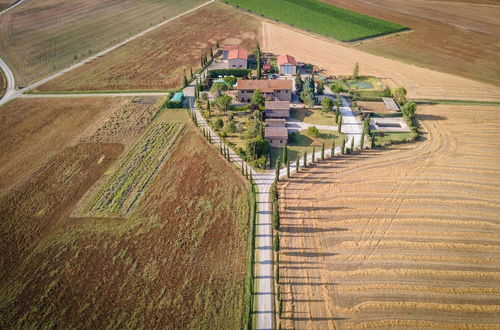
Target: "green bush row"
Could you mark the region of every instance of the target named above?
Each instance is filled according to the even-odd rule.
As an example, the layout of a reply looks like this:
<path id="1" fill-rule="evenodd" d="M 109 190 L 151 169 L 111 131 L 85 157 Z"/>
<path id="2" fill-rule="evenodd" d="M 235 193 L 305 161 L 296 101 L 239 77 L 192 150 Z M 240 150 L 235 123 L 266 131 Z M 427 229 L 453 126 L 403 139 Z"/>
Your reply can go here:
<path id="1" fill-rule="evenodd" d="M 250 72 L 250 70 L 246 69 L 216 69 L 212 70 L 209 70 L 209 74 L 211 78 L 216 78 L 220 76 L 231 76 L 240 77 L 247 76 Z"/>

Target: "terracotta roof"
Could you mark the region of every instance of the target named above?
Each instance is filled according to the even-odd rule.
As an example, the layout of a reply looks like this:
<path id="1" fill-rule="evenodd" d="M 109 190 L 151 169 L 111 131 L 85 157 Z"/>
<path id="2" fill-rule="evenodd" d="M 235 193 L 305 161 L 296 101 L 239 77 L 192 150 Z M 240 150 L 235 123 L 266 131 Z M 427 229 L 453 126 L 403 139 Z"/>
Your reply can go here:
<path id="1" fill-rule="evenodd" d="M 237 90 L 254 90 L 258 89 L 263 92 L 270 93 L 276 90 L 292 90 L 292 81 L 287 79 L 275 79 L 273 80 L 239 80 L 237 86 Z"/>
<path id="2" fill-rule="evenodd" d="M 225 51 L 229 51 L 231 50 L 238 49 L 238 46 L 236 45 L 223 45 L 222 49 Z"/>
<path id="3" fill-rule="evenodd" d="M 238 59 L 247 60 L 248 58 L 248 53 L 246 50 L 240 49 L 232 49 L 234 50 L 230 50 L 228 54 L 228 60 L 234 59 Z"/>
<path id="4" fill-rule="evenodd" d="M 288 131 L 286 127 L 265 127 L 265 133 L 264 135 L 266 139 L 279 139 L 284 140 L 288 139 Z"/>
<path id="5" fill-rule="evenodd" d="M 262 69 L 266 70 L 270 70 L 271 69 L 271 65 L 269 64 L 264 64 L 262 67 Z"/>
<path id="6" fill-rule="evenodd" d="M 288 101 L 266 101 L 265 104 L 265 109 L 268 110 L 289 110 L 290 108 L 290 102 Z"/>
<path id="7" fill-rule="evenodd" d="M 278 58 L 278 64 L 279 66 L 289 64 L 293 65 L 297 65 L 297 63 L 294 57 L 289 55 L 280 55 Z"/>

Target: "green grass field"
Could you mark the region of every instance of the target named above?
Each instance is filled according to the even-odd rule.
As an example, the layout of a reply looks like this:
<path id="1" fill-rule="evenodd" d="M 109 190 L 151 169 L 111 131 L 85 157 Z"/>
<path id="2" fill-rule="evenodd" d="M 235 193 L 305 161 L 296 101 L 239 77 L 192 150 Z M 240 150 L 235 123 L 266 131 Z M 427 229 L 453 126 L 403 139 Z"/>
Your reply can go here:
<path id="1" fill-rule="evenodd" d="M 306 123 L 317 125 L 338 126 L 335 122 L 335 116 L 334 112 L 327 113 L 320 110 L 313 110 L 297 108 L 291 110 L 291 117 Z"/>
<path id="2" fill-rule="evenodd" d="M 316 33 L 343 41 L 353 41 L 400 31 L 408 29 L 404 26 L 347 10 L 314 0 L 275 0 L 271 1 L 265 0 L 226 0 L 225 2 L 245 9 L 255 13 L 261 15 Z"/>

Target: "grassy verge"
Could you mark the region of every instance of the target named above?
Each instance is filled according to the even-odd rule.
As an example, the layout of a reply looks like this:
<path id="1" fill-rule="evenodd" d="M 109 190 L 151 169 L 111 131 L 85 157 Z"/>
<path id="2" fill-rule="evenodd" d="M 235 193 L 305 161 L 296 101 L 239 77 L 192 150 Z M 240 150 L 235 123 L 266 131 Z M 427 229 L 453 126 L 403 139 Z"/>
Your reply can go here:
<path id="1" fill-rule="evenodd" d="M 343 41 L 354 41 L 404 30 L 408 29 L 401 25 L 361 14 L 314 0 L 226 0 L 224 2 L 247 10 L 254 13 L 295 26 L 299 28 Z"/>
<path id="2" fill-rule="evenodd" d="M 335 119 L 335 114 L 332 112 L 327 113 L 320 110 L 300 109 L 291 109 L 291 117 L 306 123 L 318 125 L 332 126 L 336 126 Z"/>
<path id="3" fill-rule="evenodd" d="M 296 132 L 290 136 L 288 146 L 288 159 L 290 162 L 294 161 L 298 158 L 302 159 L 304 152 L 311 154 L 314 148 L 316 152 L 320 151 L 323 144 L 325 145 L 325 150 L 330 150 L 334 140 L 337 147 L 340 146 L 345 136 L 342 134 L 335 131 L 319 130 L 319 134 L 316 138 L 309 135 L 305 129 L 304 131 Z M 271 167 L 275 167 L 275 162 L 278 156 L 282 158 L 283 147 L 272 147 L 270 152 L 271 160 Z"/>
<path id="4" fill-rule="evenodd" d="M 414 99 L 410 100 L 413 101 L 417 103 L 418 104 L 425 104 L 429 105 L 440 104 L 446 104 L 465 105 L 500 105 L 500 102 L 496 101 L 487 101 L 465 100 L 442 100 L 438 99 L 426 100 L 412 100 Z"/>

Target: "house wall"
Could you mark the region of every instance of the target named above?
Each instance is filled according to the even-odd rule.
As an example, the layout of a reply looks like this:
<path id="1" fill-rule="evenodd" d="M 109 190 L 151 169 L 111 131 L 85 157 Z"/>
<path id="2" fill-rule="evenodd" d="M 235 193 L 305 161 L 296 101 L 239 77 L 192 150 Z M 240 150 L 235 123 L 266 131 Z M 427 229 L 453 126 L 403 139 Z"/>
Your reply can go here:
<path id="1" fill-rule="evenodd" d="M 232 60 L 228 60 L 228 68 L 230 69 L 234 68 L 239 69 L 247 69 L 247 60 L 239 59 L 230 59 Z"/>
<path id="2" fill-rule="evenodd" d="M 225 50 L 222 51 L 223 59 L 223 60 L 227 60 L 228 58 L 229 51 Z"/>
<path id="3" fill-rule="evenodd" d="M 274 96 L 280 101 L 291 101 L 291 91 L 289 90 L 275 90 L 274 92 Z"/>
<path id="4" fill-rule="evenodd" d="M 291 75 L 295 75 L 296 73 L 296 66 L 294 65 L 284 65 L 280 66 L 280 74 Z"/>
<path id="5" fill-rule="evenodd" d="M 284 147 L 287 143 L 287 139 L 282 140 L 268 139 L 267 139 L 269 143 L 272 147 Z"/>

